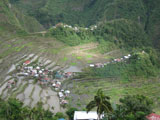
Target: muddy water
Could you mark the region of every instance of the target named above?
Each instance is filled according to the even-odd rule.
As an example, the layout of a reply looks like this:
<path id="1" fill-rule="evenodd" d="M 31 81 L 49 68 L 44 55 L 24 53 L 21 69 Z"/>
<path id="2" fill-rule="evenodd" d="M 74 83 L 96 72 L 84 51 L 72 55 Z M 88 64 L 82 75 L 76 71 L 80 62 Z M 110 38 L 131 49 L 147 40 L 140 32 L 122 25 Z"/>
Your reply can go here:
<path id="1" fill-rule="evenodd" d="M 54 112 L 54 113 L 59 112 L 60 112 L 60 108 L 59 99 L 56 95 L 54 96 L 50 96 L 50 100 L 49 98 L 47 102 L 49 105 L 50 110 Z M 52 106 L 54 109 L 55 110 L 52 110 Z"/>
<path id="2" fill-rule="evenodd" d="M 18 97 L 15 97 L 21 101 L 25 100 L 24 99 L 24 94 L 22 93 L 16 96 Z"/>
<path id="3" fill-rule="evenodd" d="M 38 56 L 34 56 L 32 60 L 31 58 L 31 62 L 35 62 L 33 61 L 37 60 Z"/>
<path id="4" fill-rule="evenodd" d="M 48 65 L 47 64 L 51 63 L 51 60 L 46 60 L 44 64 L 44 65 Z"/>
<path id="5" fill-rule="evenodd" d="M 54 112 L 54 113 L 59 112 L 60 112 L 60 108 L 59 99 L 57 95 L 57 93 L 52 90 L 50 89 L 52 88 L 48 88 L 48 93 L 49 99 L 47 100 L 47 104 L 49 104 L 49 106 L 50 110 Z M 52 110 L 52 107 L 54 107 L 54 110 Z"/>
<path id="6" fill-rule="evenodd" d="M 9 80 L 12 76 L 7 76 L 4 81 L 5 81 Z"/>
<path id="7" fill-rule="evenodd" d="M 35 88 L 32 96 L 33 102 L 32 100 L 31 106 L 35 106 L 36 105 L 39 100 L 40 102 L 40 96 L 39 95 L 42 88 L 38 85 L 35 85 Z"/>
<path id="8" fill-rule="evenodd" d="M 3 90 L 7 87 L 7 82 L 1 87 L 0 88 L 0 95 L 1 95 Z"/>
<path id="9" fill-rule="evenodd" d="M 70 66 L 70 67 L 64 70 L 64 72 L 82 72 L 81 68 L 77 66 Z"/>
<path id="10" fill-rule="evenodd" d="M 42 62 L 43 58 L 41 56 L 38 60 L 38 62 Z"/>
<path id="11" fill-rule="evenodd" d="M 60 69 L 60 66 L 55 66 L 55 67 L 50 70 L 54 71 Z"/>
<path id="12" fill-rule="evenodd" d="M 34 54 L 30 54 L 27 58 L 24 59 L 27 60 L 34 56 Z"/>
<path id="13" fill-rule="evenodd" d="M 46 104 L 42 106 L 44 107 L 43 108 L 46 110 L 48 110 L 49 106 L 50 105 Z"/>
<path id="14" fill-rule="evenodd" d="M 5 91 L 3 93 L 2 99 L 5 99 L 8 95 L 8 89 L 5 89 Z"/>
<path id="15" fill-rule="evenodd" d="M 22 82 L 22 79 L 24 79 L 24 77 L 18 77 L 18 80 L 16 86 L 17 84 L 17 88 Z"/>
<path id="16" fill-rule="evenodd" d="M 16 65 L 15 67 L 14 63 L 8 71 L 7 74 L 14 71 L 16 69 Z"/>
<path id="17" fill-rule="evenodd" d="M 26 89 L 25 89 L 24 93 L 25 99 L 28 99 L 31 93 L 34 86 L 31 84 L 30 83 Z"/>
<path id="18" fill-rule="evenodd" d="M 32 99 L 24 99 L 23 103 L 24 101 L 24 106 L 30 106 L 31 100 Z"/>
<path id="19" fill-rule="evenodd" d="M 45 67 L 48 69 L 54 67 L 54 65 L 57 63 L 53 62 L 47 66 Z"/>

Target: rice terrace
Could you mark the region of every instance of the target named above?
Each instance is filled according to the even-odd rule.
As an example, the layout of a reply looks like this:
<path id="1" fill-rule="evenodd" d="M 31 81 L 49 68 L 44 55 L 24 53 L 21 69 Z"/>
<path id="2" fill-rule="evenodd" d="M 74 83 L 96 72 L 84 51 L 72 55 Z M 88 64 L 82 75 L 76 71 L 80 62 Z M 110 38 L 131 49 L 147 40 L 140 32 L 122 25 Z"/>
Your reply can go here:
<path id="1" fill-rule="evenodd" d="M 160 13 L 160 0 L 113 0 L 44 0 L 1 0 L 0 3 L 0 120 L 92 120 L 147 120 L 160 119 L 160 44 L 159 40 L 160 36 Z"/>

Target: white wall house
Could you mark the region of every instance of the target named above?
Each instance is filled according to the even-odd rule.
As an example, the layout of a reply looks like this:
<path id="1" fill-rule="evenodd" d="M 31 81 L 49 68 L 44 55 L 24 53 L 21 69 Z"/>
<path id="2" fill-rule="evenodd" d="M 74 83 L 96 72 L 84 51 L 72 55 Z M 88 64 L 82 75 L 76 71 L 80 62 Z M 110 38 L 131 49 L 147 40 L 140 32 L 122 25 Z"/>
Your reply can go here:
<path id="1" fill-rule="evenodd" d="M 97 112 L 95 111 L 91 111 L 87 113 L 86 111 L 75 111 L 74 116 L 74 120 L 97 120 L 98 116 Z"/>

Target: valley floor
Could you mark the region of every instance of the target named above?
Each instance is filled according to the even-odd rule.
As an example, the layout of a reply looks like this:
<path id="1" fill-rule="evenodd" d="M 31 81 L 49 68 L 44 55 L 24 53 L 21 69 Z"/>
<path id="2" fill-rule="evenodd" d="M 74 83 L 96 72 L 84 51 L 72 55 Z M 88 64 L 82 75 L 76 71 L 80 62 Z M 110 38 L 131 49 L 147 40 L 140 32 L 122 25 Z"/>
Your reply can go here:
<path id="1" fill-rule="evenodd" d="M 0 94 L 3 99 L 7 99 L 10 97 L 14 97 L 24 102 L 24 104 L 32 107 L 39 101 L 43 101 L 45 109 L 50 109 L 51 111 L 56 112 L 60 111 L 62 112 L 66 111 L 60 107 L 59 100 L 56 92 L 51 89 L 51 87 L 43 88 L 38 85 L 40 84 L 34 84 L 32 79 L 26 81 L 23 77 L 19 77 L 17 84 L 16 82 L 16 87 L 10 90 L 6 89 L 7 81 L 14 79 L 11 73 L 14 71 L 16 64 L 21 63 L 29 59 L 32 61 L 39 60 L 43 61 L 44 63 L 48 60 L 51 62 L 46 65 L 46 67 L 52 70 L 60 69 L 58 70 L 64 69 L 70 66 L 76 66 L 80 68 L 83 68 L 87 66 L 91 63 L 103 62 L 107 62 L 112 58 L 117 58 L 122 56 L 126 54 L 127 52 L 120 50 L 115 50 L 102 55 L 96 51 L 97 43 L 93 43 L 72 47 L 67 46 L 60 42 L 59 42 L 52 38 L 41 37 L 36 35 L 30 35 L 32 36 L 22 37 L 24 38 L 18 37 L 8 39 L 4 38 L 0 38 L 0 49 L 1 47 L 0 56 Z M 112 101 L 118 103 L 118 99 L 126 95 L 141 94 L 145 95 L 153 99 L 155 103 L 155 111 L 159 112 L 160 110 L 158 106 L 160 106 L 159 87 L 160 89 L 160 78 L 158 77 L 149 80 L 141 79 L 130 82 L 121 82 L 117 79 L 112 78 L 89 80 L 82 79 L 80 80 L 74 80 L 76 79 L 64 81 L 63 85 L 63 89 L 68 89 L 72 92 L 69 98 L 69 106 L 77 107 L 77 108 L 81 109 L 85 108 L 85 105 L 92 99 L 96 92 L 98 88 L 103 88 L 106 94 L 111 97 Z M 52 105 L 55 108 L 52 110 Z"/>
<path id="2" fill-rule="evenodd" d="M 125 82 L 121 81 L 117 79 L 112 78 L 100 79 L 81 79 L 77 80 L 77 79 L 69 81 L 66 81 L 63 86 L 64 88 L 68 88 L 73 91 L 72 92 L 70 100 L 71 106 L 76 107 L 80 109 L 84 109 L 87 103 L 89 103 L 93 98 L 96 93 L 97 89 L 101 88 L 105 91 L 104 92 L 106 95 L 111 97 L 111 102 L 114 104 L 119 103 L 119 99 L 124 97 L 126 95 L 138 95 L 136 94 L 144 95 L 150 98 L 154 101 L 154 111 L 158 113 L 160 113 L 160 107 L 159 109 L 160 103 L 160 96 L 160 77 L 156 77 L 158 78 L 150 78 L 149 80 L 140 78 L 133 81 Z"/>

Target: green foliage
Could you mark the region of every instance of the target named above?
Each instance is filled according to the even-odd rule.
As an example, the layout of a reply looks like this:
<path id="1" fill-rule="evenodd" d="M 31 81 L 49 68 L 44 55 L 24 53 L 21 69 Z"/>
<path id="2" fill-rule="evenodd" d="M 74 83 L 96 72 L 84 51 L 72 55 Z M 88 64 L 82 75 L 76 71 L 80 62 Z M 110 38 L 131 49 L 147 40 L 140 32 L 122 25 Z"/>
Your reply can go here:
<path id="1" fill-rule="evenodd" d="M 22 105 L 24 105 L 20 102 L 14 99 L 10 99 L 6 102 L 2 100 L 0 100 L 0 117 L 5 119 L 5 118 L 9 120 L 16 120 L 14 119 L 19 120 L 23 119 L 23 113 L 22 115 L 23 110 L 22 112 Z"/>
<path id="2" fill-rule="evenodd" d="M 95 24 L 105 24 L 107 20 L 107 25 L 101 26 L 104 29 L 100 29 L 101 33 L 103 38 L 108 43 L 101 44 L 99 48 L 101 52 L 105 52 L 113 48 L 118 45 L 118 47 L 137 48 L 142 47 L 148 45 L 152 46 L 152 42 L 159 49 L 159 43 L 160 33 L 159 35 L 160 26 L 159 28 L 160 22 L 160 10 L 159 6 L 160 2 L 159 0 L 154 0 L 154 2 L 150 0 L 118 0 L 114 1 L 108 0 L 100 0 L 102 1 L 94 0 L 60 0 L 62 1 L 56 0 L 41 0 L 37 1 L 33 0 L 25 1 L 27 0 L 10 0 L 10 2 L 15 3 L 14 5 L 28 17 L 22 16 L 16 13 L 16 15 L 19 21 L 19 24 L 15 18 L 15 15 L 11 14 L 9 10 L 5 9 L 5 14 L 7 14 L 9 18 L 10 23 L 15 24 L 24 29 L 32 32 L 38 29 L 43 29 L 43 27 L 35 21 L 34 17 L 42 24 L 48 28 L 60 22 L 61 22 L 73 25 L 77 24 L 80 26 L 89 26 Z M 65 37 L 60 37 L 63 41 L 67 41 L 74 45 L 80 44 L 80 39 L 76 34 L 68 36 L 65 40 Z M 34 16 L 29 18 L 28 14 Z M 3 19 L 6 17 L 2 17 L 2 21 Z M 89 39 L 83 39 L 87 41 Z M 93 38 L 88 38 L 91 39 Z"/>
<path id="3" fill-rule="evenodd" d="M 54 36 L 54 37 L 68 45 L 74 46 L 77 45 L 94 41 L 99 43 L 98 49 L 101 53 L 105 53 L 114 49 L 119 48 L 124 48 L 128 50 L 139 49 L 141 49 L 147 46 L 152 46 L 152 44 L 147 35 L 144 31 L 142 27 L 138 24 L 129 20 L 125 19 L 118 19 L 108 22 L 104 23 L 98 26 L 98 27 L 95 31 L 87 30 L 83 29 L 85 28 L 79 28 L 79 30 L 77 31 L 75 31 L 71 28 L 66 28 L 62 26 L 64 25 L 58 26 L 60 27 L 50 29 L 48 35 Z"/>
<path id="4" fill-rule="evenodd" d="M 63 113 L 59 112 L 57 112 L 55 116 L 54 115 L 53 120 L 57 120 L 61 118 L 65 118 L 65 115 Z"/>
<path id="5" fill-rule="evenodd" d="M 90 42 L 95 40 L 95 38 L 92 34 L 92 32 L 82 29 L 79 29 L 81 30 L 76 32 L 71 28 L 66 28 L 62 26 L 57 27 L 56 29 L 52 28 L 54 29 L 50 29 L 49 34 L 50 35 L 54 36 L 54 37 L 63 42 L 71 46 L 73 46 L 81 44 Z"/>
<path id="6" fill-rule="evenodd" d="M 76 108 L 69 108 L 66 112 L 67 116 L 68 114 L 69 120 L 73 120 L 74 116 L 74 112 L 79 110 Z"/>
<path id="7" fill-rule="evenodd" d="M 16 99 L 9 99 L 6 101 L 5 101 L 1 99 L 0 100 L 0 118 L 6 120 L 4 119 L 9 120 L 29 120 L 27 119 L 36 120 L 53 120 L 53 115 L 50 111 L 46 110 L 45 111 L 42 107 L 42 103 L 38 103 L 37 105 L 38 106 L 33 108 L 25 107 L 24 107 L 22 102 L 21 102 Z"/>
<path id="8" fill-rule="evenodd" d="M 96 107 L 97 108 L 98 120 L 99 120 L 101 116 L 104 112 L 107 113 L 111 113 L 113 111 L 110 101 L 110 97 L 106 96 L 102 90 L 103 89 L 99 89 L 94 97 L 94 100 L 90 101 L 86 107 L 87 111 L 88 112 L 92 110 L 92 109 Z"/>
<path id="9" fill-rule="evenodd" d="M 97 34 L 103 37 L 104 40 L 107 41 L 113 42 L 115 45 L 120 47 L 121 48 L 143 48 L 143 46 L 147 46 L 149 45 L 151 46 L 152 44 L 147 37 L 147 35 L 144 31 L 142 27 L 138 24 L 129 20 L 125 19 L 117 19 L 119 20 L 114 20 L 101 25 L 98 28 L 95 32 Z"/>
<path id="10" fill-rule="evenodd" d="M 72 24 L 72 25 L 76 24 L 88 26 L 96 23 L 97 22 L 107 20 L 107 21 L 115 19 L 123 18 L 130 19 L 136 21 L 137 21 L 143 24 L 146 20 L 146 9 L 144 9 L 144 4 L 142 1 L 138 0 L 132 0 L 124 1 L 118 0 L 114 1 L 108 0 L 100 0 L 102 1 L 94 0 L 66 0 L 60 0 L 62 1 L 56 0 L 47 0 L 49 1 L 40 0 L 36 2 L 33 0 L 31 0 L 25 4 L 25 0 L 21 0 L 17 5 L 22 9 L 23 7 L 24 11 L 25 11 L 31 15 L 35 16 L 43 25 L 48 26 L 49 24 L 53 25 L 59 22 L 63 22 L 68 24 Z M 139 17 L 141 19 L 138 19 L 138 15 Z M 36 7 L 33 6 L 36 5 Z"/>
<path id="11" fill-rule="evenodd" d="M 113 77 L 122 78 L 120 79 L 128 80 L 133 78 L 134 77 L 147 77 L 147 78 L 152 76 L 156 76 L 159 72 L 158 73 L 159 64 L 158 66 L 159 62 L 157 55 L 157 53 L 153 50 L 149 48 L 150 49 L 146 49 L 146 52 L 137 52 L 132 54 L 132 56 L 127 62 L 111 63 L 102 68 L 89 68 L 85 69 L 85 72 L 80 74 L 80 77 L 85 77 L 87 78 L 89 76 L 103 78 L 109 77 L 107 78 Z"/>
<path id="12" fill-rule="evenodd" d="M 55 117 L 60 118 L 65 118 L 64 114 L 60 112 L 57 112 L 55 116 Z"/>
<path id="13" fill-rule="evenodd" d="M 142 53 L 137 53 L 133 55 L 130 60 L 130 64 L 128 64 L 127 69 L 124 71 L 130 76 L 142 76 L 146 77 L 155 76 L 157 73 L 157 69 L 158 71 L 157 66 L 158 62 L 156 58 L 157 57 L 153 57 L 152 54 Z"/>
<path id="14" fill-rule="evenodd" d="M 11 2 L 12 4 L 17 2 L 21 0 L 9 0 L 10 4 Z"/>
<path id="15" fill-rule="evenodd" d="M 151 113 L 152 113 L 152 111 L 153 107 L 152 109 L 153 104 L 152 100 L 151 100 L 148 98 L 142 95 L 135 95 L 131 96 L 127 96 L 121 99 L 120 98 L 120 103 L 122 104 L 118 105 L 117 106 L 117 107 L 114 112 L 112 116 L 112 120 L 125 120 L 123 119 L 128 120 L 146 120 L 146 118 L 145 117 Z"/>
<path id="16" fill-rule="evenodd" d="M 28 1 L 24 0 L 19 0 L 21 1 L 15 2 L 16 7 L 20 9 L 26 15 L 30 15 L 36 18 L 43 25 L 48 28 L 60 22 L 61 22 L 73 25 L 85 26 L 89 26 L 97 23 L 100 27 L 96 30 L 93 36 L 91 31 L 88 35 L 88 31 L 75 33 L 70 29 L 64 29 L 60 28 L 52 31 L 51 34 L 59 40 L 69 45 L 77 45 L 88 42 L 93 41 L 98 41 L 100 44 L 98 48 L 102 53 L 108 52 L 108 51 L 119 47 L 122 48 L 126 48 L 130 50 L 134 48 L 136 49 L 140 49 L 145 47 L 154 45 L 159 48 L 159 28 L 160 10 L 158 5 L 159 1 L 157 0 L 153 2 L 150 0 L 123 0 L 125 1 L 119 0 L 114 1 L 108 0 L 100 0 L 102 1 L 94 0 L 80 0 L 76 1 L 72 0 L 47 0 L 49 1 L 41 0 L 37 1 L 33 0 Z M 17 14 L 20 22 L 22 26 L 25 30 L 34 31 L 38 29 L 42 29 L 42 26 L 36 22 L 33 18 L 29 19 L 29 17 L 21 17 L 21 15 Z M 29 25 L 25 23 L 31 23 L 27 21 L 35 21 Z M 101 40 L 98 40 L 97 36 L 101 36 Z M 12 1 L 18 1 L 14 0 Z"/>
<path id="17" fill-rule="evenodd" d="M 97 41 L 99 44 L 98 49 L 101 53 L 105 53 L 115 49 L 119 47 L 116 46 L 116 44 L 113 44 L 115 43 L 111 40 L 114 39 L 113 36 L 109 35 L 108 34 L 105 40 L 102 35 L 101 37 L 99 36 L 97 36 Z"/>

